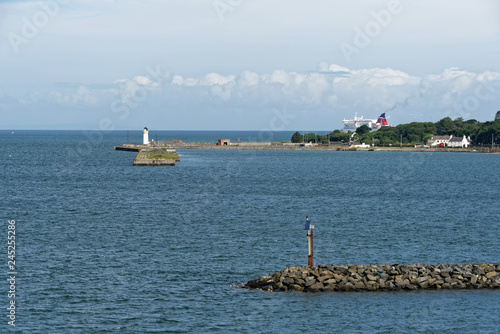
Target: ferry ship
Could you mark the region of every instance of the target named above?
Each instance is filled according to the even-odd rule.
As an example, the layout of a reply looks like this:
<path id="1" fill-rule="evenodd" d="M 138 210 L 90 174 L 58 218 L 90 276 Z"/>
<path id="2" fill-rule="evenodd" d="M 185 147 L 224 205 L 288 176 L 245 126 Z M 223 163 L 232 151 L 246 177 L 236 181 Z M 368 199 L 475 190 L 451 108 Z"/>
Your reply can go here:
<path id="1" fill-rule="evenodd" d="M 363 125 L 367 125 L 371 130 L 371 131 L 375 131 L 381 128 L 381 127 L 385 127 L 389 126 L 386 118 L 384 113 L 381 114 L 378 119 L 366 119 L 362 116 L 357 118 L 357 113 L 355 113 L 354 119 L 346 120 L 345 118 L 343 121 L 344 126 L 342 131 L 346 133 L 355 132 L 357 128 Z"/>

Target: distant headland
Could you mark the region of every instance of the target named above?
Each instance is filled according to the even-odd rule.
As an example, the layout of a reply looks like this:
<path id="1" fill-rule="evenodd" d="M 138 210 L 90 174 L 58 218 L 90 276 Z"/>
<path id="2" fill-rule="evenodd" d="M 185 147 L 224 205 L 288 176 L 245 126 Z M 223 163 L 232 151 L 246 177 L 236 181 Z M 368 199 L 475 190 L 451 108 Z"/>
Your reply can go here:
<path id="1" fill-rule="evenodd" d="M 175 149 L 213 149 L 262 150 L 318 150 L 341 151 L 389 151 L 456 152 L 500 153 L 500 149 L 497 143 L 500 132 L 500 111 L 498 111 L 493 121 L 479 122 L 473 119 L 465 121 L 461 118 L 453 120 L 448 116 L 436 122 L 415 122 L 393 126 L 389 126 L 383 113 L 378 120 L 367 120 L 355 117 L 354 121 L 347 120 L 348 127 L 342 130 L 335 130 L 328 134 L 322 135 L 296 132 L 292 134 L 290 142 L 239 142 L 232 142 L 228 139 L 221 138 L 216 142 L 188 142 L 178 139 L 173 139 L 166 141 L 150 141 L 148 127 L 143 128 L 143 142 L 139 144 L 127 144 L 116 146 L 114 150 L 133 151 L 138 152 L 134 160 L 134 165 L 145 166 L 157 165 L 172 166 L 181 159 Z"/>

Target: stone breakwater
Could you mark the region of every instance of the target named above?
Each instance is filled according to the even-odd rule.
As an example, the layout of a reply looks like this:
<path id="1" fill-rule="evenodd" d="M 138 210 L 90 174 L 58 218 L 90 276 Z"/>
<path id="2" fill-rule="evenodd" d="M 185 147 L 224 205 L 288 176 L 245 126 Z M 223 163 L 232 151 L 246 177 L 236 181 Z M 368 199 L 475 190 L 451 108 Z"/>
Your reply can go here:
<path id="1" fill-rule="evenodd" d="M 500 263 L 495 264 L 457 264 L 449 265 L 445 264 L 431 265 L 424 264 L 402 265 L 398 264 L 370 265 L 334 265 L 328 266 L 324 265 L 309 267 L 289 267 L 268 276 L 263 276 L 258 279 L 250 281 L 242 286 L 243 288 L 252 289 L 259 289 L 267 291 L 289 291 L 289 290 L 310 292 L 335 291 L 382 291 L 405 290 L 434 289 L 467 289 L 500 288 Z"/>

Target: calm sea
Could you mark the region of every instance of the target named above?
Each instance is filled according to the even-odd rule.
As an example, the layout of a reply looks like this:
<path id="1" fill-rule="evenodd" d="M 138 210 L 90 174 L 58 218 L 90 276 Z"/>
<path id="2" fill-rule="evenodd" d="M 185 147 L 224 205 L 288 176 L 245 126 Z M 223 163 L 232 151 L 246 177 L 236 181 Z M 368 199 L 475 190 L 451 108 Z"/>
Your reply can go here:
<path id="1" fill-rule="evenodd" d="M 272 293 L 239 289 L 238 284 L 284 268 L 307 264 L 307 240 L 303 225 L 307 214 L 315 226 L 315 264 L 500 263 L 499 155 L 461 153 L 192 150 L 178 150 L 182 160 L 174 167 L 133 167 L 132 163 L 135 153 L 114 151 L 113 146 L 126 143 L 126 131 L 108 133 L 71 131 L 0 131 L 0 174 L 3 263 L 1 332 L 41 333 L 413 333 L 500 332 L 500 290 L 306 294 L 302 293 Z M 289 140 L 291 132 L 157 132 L 160 140 L 178 138 L 194 142 L 228 138 L 232 140 Z M 16 327 L 8 326 L 7 240 L 8 220 L 16 220 Z M 129 142 L 141 142 L 141 132 L 130 132 Z"/>

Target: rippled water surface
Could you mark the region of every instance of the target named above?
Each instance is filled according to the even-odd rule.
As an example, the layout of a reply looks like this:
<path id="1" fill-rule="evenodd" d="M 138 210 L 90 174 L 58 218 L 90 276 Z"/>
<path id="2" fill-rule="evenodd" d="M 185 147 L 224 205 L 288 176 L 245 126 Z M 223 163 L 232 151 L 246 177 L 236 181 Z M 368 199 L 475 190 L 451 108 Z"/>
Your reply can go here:
<path id="1" fill-rule="evenodd" d="M 16 331 L 24 333 L 235 333 L 262 333 L 345 332 L 351 333 L 424 332 L 500 332 L 500 290 L 309 294 L 299 293 L 272 293 L 239 289 L 236 285 L 283 268 L 307 264 L 307 239 L 303 228 L 305 216 L 309 216 L 315 226 L 315 263 L 322 264 L 498 263 L 500 250 L 500 212 L 498 208 L 500 155 L 460 153 L 257 151 L 215 150 L 178 150 L 182 160 L 174 167 L 133 167 L 134 152 L 115 152 L 112 147 L 126 142 L 126 132 L 101 133 L 95 132 L 0 131 L 1 213 L 5 241 L 7 237 L 7 219 L 16 219 L 17 306 Z M 182 138 L 193 142 L 242 137 L 239 133 L 161 132 L 160 139 Z M 268 134 L 244 133 L 253 140 L 288 140 L 290 132 Z M 7 330 L 7 310 L 3 311 L 0 333 Z M 3 305 L 7 307 L 7 284 L 4 280 Z M 130 137 L 132 141 L 140 141 L 140 133 Z M 8 255 L 4 250 L 5 269 Z"/>

